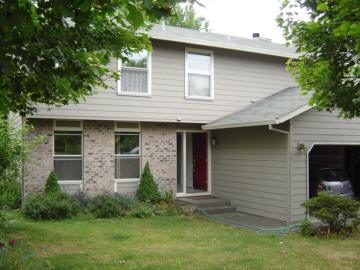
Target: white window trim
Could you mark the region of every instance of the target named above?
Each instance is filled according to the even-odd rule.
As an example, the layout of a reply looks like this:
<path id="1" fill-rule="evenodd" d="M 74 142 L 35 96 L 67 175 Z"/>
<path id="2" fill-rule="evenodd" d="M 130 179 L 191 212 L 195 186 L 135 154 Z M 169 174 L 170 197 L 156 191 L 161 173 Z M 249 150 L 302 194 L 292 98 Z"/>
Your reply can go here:
<path id="1" fill-rule="evenodd" d="M 135 123 L 139 126 L 136 128 L 118 128 L 117 125 L 118 122 L 122 122 L 120 121 L 115 121 L 114 123 L 114 127 L 115 133 L 128 132 L 133 132 L 140 133 L 140 123 L 138 122 Z"/>
<path id="2" fill-rule="evenodd" d="M 55 157 L 76 157 L 81 158 L 82 164 L 82 172 L 81 170 L 82 179 L 80 180 L 60 180 L 57 182 L 61 185 L 62 184 L 83 184 L 84 172 L 84 165 L 83 150 L 84 146 L 83 137 L 83 122 L 84 121 L 80 120 L 80 128 L 76 127 L 56 127 L 56 119 L 54 119 L 53 124 L 53 150 L 53 163 L 54 165 Z M 81 136 L 81 155 L 56 155 L 55 152 L 55 135 L 58 136 L 67 135 Z M 79 131 L 82 133 L 80 134 L 54 134 L 57 132 L 55 131 Z M 75 121 L 73 120 L 68 120 L 60 119 L 58 120 L 65 121 Z M 81 185 L 81 189 L 82 191 L 82 187 Z"/>
<path id="3" fill-rule="evenodd" d="M 185 50 L 185 99 L 206 100 L 214 100 L 214 53 L 212 50 L 208 50 L 195 48 L 186 47 Z M 190 51 L 190 53 L 192 52 L 197 53 L 195 52 L 202 53 L 206 53 L 210 54 L 211 63 L 210 80 L 210 97 L 200 96 L 193 96 L 189 95 L 188 90 L 188 55 Z M 198 73 L 200 74 L 198 75 L 204 75 L 202 74 Z"/>
<path id="4" fill-rule="evenodd" d="M 137 154 L 114 154 L 114 158 L 116 159 L 116 157 L 134 157 L 139 158 L 139 178 L 118 178 L 114 177 L 115 183 L 115 192 L 117 189 L 116 183 L 121 182 L 119 183 L 135 182 L 139 182 L 142 170 L 141 165 L 141 136 L 140 129 L 126 129 L 122 128 L 115 131 L 114 138 L 115 141 L 115 136 L 120 134 L 123 133 L 131 134 L 131 132 L 139 136 L 139 153 Z M 116 123 L 115 121 L 115 125 L 116 127 Z"/>
<path id="5" fill-rule="evenodd" d="M 117 68 L 120 73 L 120 77 L 118 81 L 117 79 L 117 91 L 118 95 L 131 96 L 136 96 L 151 97 L 152 89 L 151 90 L 152 80 L 152 53 L 150 52 L 148 52 L 147 61 L 147 93 L 129 92 L 127 92 L 121 91 L 121 73 L 122 63 L 121 59 L 118 59 Z M 137 69 L 135 66 L 133 69 Z"/>

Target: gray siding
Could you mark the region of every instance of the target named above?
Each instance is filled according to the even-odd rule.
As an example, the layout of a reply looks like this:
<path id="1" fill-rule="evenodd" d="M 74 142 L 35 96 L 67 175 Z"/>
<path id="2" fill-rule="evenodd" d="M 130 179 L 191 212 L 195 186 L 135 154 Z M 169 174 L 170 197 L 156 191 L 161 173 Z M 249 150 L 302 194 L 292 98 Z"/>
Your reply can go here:
<path id="1" fill-rule="evenodd" d="M 39 112 L 32 117 L 42 118 L 87 119 L 101 120 L 175 122 L 177 118 L 181 116 L 182 122 L 206 123 L 250 104 L 251 100 L 258 100 L 295 84 L 289 73 L 285 71 L 285 59 L 276 57 L 218 49 L 214 49 L 214 77 L 215 101 L 184 99 L 185 77 L 184 69 L 185 63 L 185 44 L 157 41 L 153 43 L 154 49 L 152 56 L 152 97 L 117 96 L 115 80 L 107 80 L 110 89 L 104 90 L 99 89 L 97 94 L 88 98 L 79 104 L 53 108 L 49 112 L 46 106 L 40 106 Z M 110 68 L 116 69 L 115 60 Z"/>
<path id="2" fill-rule="evenodd" d="M 220 130 L 212 133 L 212 137 L 216 137 L 217 145 L 212 148 L 213 159 L 212 176 L 212 193 L 218 197 L 231 200 L 232 204 L 240 211 L 285 221 L 287 221 L 288 189 L 288 166 L 287 135 L 269 131 L 267 127 L 255 127 L 251 128 L 241 128 Z"/>
<path id="3" fill-rule="evenodd" d="M 139 181 L 135 182 L 117 182 L 116 185 L 116 190 L 115 192 L 121 195 L 131 196 L 135 195 L 139 185 Z"/>
<path id="4" fill-rule="evenodd" d="M 291 168 L 292 176 L 291 180 L 292 190 L 291 195 L 292 203 L 292 222 L 296 222 L 305 218 L 304 208 L 299 205 L 307 199 L 307 154 L 314 143 L 334 143 L 345 144 L 360 143 L 360 119 L 347 120 L 336 117 L 336 113 L 320 112 L 315 109 L 312 109 L 296 117 L 291 120 Z M 306 147 L 306 150 L 298 151 L 296 147 L 298 143 L 304 143 Z"/>

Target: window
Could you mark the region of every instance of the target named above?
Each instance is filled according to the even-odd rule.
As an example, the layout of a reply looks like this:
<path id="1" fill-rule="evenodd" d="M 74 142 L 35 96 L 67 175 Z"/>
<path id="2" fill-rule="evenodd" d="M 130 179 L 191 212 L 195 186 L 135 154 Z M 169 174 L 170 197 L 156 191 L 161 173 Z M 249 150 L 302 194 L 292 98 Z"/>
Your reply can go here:
<path id="1" fill-rule="evenodd" d="M 140 160 L 139 137 L 140 137 L 138 132 L 119 132 L 115 134 L 115 179 L 140 179 Z"/>
<path id="2" fill-rule="evenodd" d="M 200 50 L 186 49 L 186 72 L 185 77 L 186 87 L 185 85 L 186 91 L 185 95 L 187 98 L 208 99 L 213 99 L 214 96 L 213 91 L 213 53 L 210 51 Z"/>
<path id="3" fill-rule="evenodd" d="M 118 83 L 118 94 L 139 95 L 150 95 L 151 91 L 150 86 L 151 86 L 150 53 L 144 50 L 145 51 L 128 56 L 128 61 L 119 61 L 120 79 Z"/>
<path id="4" fill-rule="evenodd" d="M 55 130 L 54 135 L 54 169 L 60 181 L 82 181 L 82 131 L 61 131 Z"/>

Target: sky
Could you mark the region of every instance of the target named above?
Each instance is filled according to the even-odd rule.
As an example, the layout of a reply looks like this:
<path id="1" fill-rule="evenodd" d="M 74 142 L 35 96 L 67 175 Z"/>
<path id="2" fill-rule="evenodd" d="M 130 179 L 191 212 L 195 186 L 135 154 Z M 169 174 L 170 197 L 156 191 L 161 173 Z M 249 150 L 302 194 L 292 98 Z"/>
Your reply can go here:
<path id="1" fill-rule="evenodd" d="M 199 15 L 207 18 L 210 22 L 210 30 L 213 32 L 231 35 L 243 37 L 252 38 L 252 33 L 260 33 L 261 37 L 267 38 L 271 38 L 273 42 L 281 43 L 285 43 L 285 40 L 282 35 L 282 30 L 277 25 L 275 20 L 280 11 L 280 2 L 277 0 L 201 0 L 199 1 L 207 7 L 203 8 L 198 6 L 195 7 Z"/>

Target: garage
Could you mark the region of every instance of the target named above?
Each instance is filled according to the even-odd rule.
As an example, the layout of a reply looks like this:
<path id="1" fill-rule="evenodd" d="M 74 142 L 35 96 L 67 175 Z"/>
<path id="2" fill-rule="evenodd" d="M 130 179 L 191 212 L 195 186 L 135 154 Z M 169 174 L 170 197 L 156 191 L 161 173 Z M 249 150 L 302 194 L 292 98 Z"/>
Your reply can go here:
<path id="1" fill-rule="evenodd" d="M 314 144 L 308 154 L 309 182 L 308 186 L 309 190 L 309 197 L 311 198 L 317 195 L 319 191 L 326 191 L 337 195 L 346 196 L 351 196 L 352 192 L 356 197 L 360 197 L 360 145 L 323 144 Z"/>

